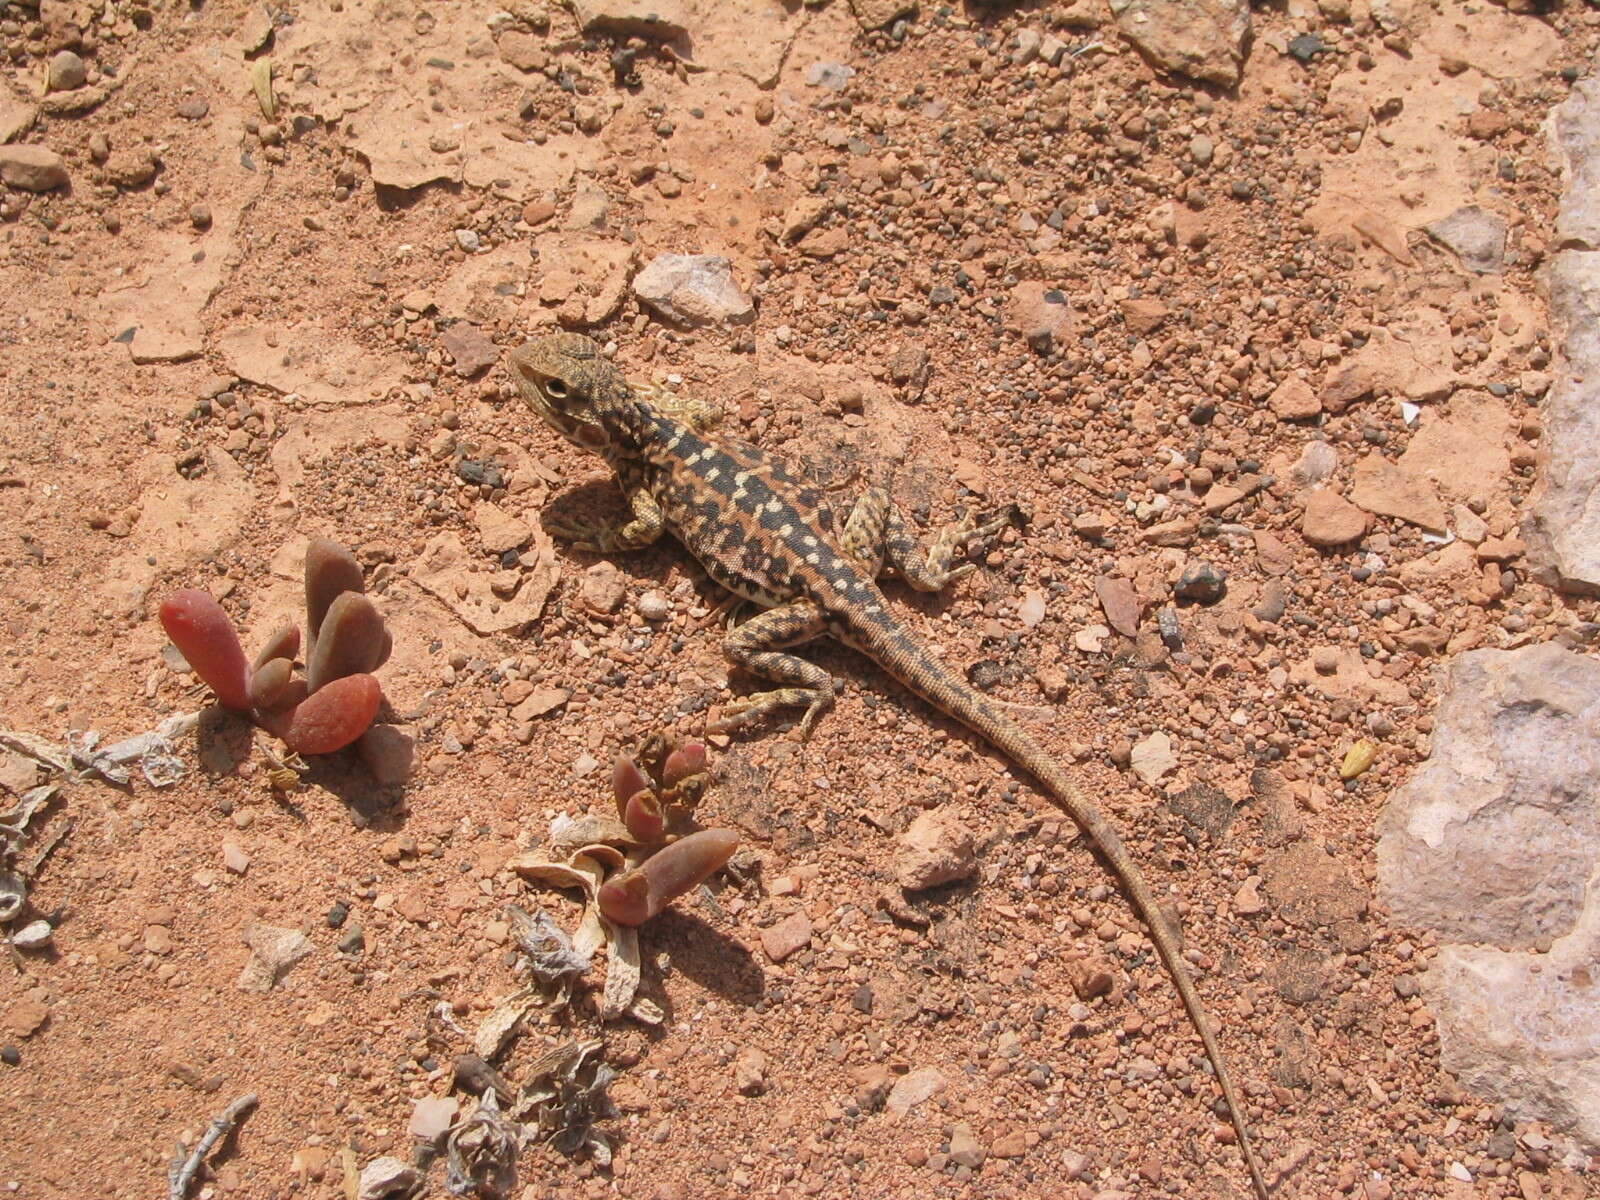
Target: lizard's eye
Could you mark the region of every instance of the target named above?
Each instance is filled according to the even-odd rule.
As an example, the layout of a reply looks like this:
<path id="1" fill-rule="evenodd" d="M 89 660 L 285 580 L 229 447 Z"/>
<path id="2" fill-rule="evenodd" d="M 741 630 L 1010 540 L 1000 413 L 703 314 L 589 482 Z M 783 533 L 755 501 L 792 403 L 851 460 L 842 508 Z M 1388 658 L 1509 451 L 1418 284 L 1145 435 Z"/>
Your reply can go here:
<path id="1" fill-rule="evenodd" d="M 545 390 L 552 399 L 563 400 L 568 397 L 568 386 L 559 379 L 550 379 L 545 382 Z"/>

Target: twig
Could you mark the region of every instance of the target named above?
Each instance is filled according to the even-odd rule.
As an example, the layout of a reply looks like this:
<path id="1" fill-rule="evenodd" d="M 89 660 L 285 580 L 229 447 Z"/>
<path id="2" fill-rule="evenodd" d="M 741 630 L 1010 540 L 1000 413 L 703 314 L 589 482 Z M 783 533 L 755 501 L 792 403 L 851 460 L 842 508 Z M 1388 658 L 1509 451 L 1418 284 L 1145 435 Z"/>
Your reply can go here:
<path id="1" fill-rule="evenodd" d="M 256 1094 L 250 1093 L 238 1098 L 212 1120 L 209 1126 L 185 1161 L 180 1142 L 169 1169 L 169 1200 L 184 1200 L 205 1156 L 215 1144 L 230 1132 L 245 1113 L 254 1108 L 260 1100 Z"/>

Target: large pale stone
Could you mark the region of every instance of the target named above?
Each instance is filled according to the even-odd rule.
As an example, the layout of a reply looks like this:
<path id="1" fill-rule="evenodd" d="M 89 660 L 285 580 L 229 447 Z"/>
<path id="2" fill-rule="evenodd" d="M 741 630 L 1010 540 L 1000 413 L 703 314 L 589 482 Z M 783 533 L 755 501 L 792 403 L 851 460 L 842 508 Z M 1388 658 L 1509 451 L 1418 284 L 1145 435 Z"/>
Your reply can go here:
<path id="1" fill-rule="evenodd" d="M 1553 150 L 1562 166 L 1564 190 L 1555 225 L 1555 246 L 1561 251 L 1553 255 L 1545 276 L 1553 322 L 1561 338 L 1555 377 L 1544 402 L 1543 462 L 1523 528 L 1530 562 L 1543 582 L 1569 591 L 1600 594 L 1600 77 L 1592 74 L 1575 85 L 1565 102 L 1554 110 L 1547 125 Z"/>
<path id="2" fill-rule="evenodd" d="M 1564 190 L 1555 224 L 1556 246 L 1572 249 L 1600 250 L 1600 132 L 1600 76 L 1589 75 L 1574 85 L 1563 103 L 1552 111 L 1547 128 L 1555 151 L 1563 166 Z"/>
<path id="3" fill-rule="evenodd" d="M 730 260 L 714 255 L 663 254 L 652 260 L 634 279 L 633 288 L 639 299 L 668 321 L 682 326 L 703 326 L 717 324 L 745 324 L 754 319 L 754 306 L 733 278 Z"/>
<path id="4" fill-rule="evenodd" d="M 978 868 L 975 842 L 970 831 L 955 814 L 943 809 L 935 809 L 920 813 L 901 837 L 896 854 L 895 872 L 897 880 L 906 891 L 917 891 L 935 887 L 971 876 Z"/>
<path id="5" fill-rule="evenodd" d="M 1554 322 L 1561 331 L 1560 356 L 1543 410 L 1545 456 L 1523 528 L 1530 562 L 1544 583 L 1584 594 L 1600 594 L 1600 251 L 1570 250 L 1555 255 L 1546 276 Z"/>
<path id="6" fill-rule="evenodd" d="M 1600 661 L 1546 643 L 1514 651 L 1475 650 L 1453 661 L 1438 708 L 1431 758 L 1385 805 L 1377 853 L 1379 895 L 1400 925 L 1431 931 L 1443 945 L 1422 983 L 1439 1024 L 1443 1062 L 1470 1090 L 1504 1104 L 1516 1119 L 1544 1119 L 1594 1145 L 1600 1145 L 1600 995 L 1594 978 L 1600 956 Z"/>
<path id="7" fill-rule="evenodd" d="M 1247 0 L 1109 0 L 1119 31 L 1156 65 L 1166 70 L 1231 87 L 1239 82 L 1244 56 L 1244 43 L 1250 29 L 1250 13 Z"/>

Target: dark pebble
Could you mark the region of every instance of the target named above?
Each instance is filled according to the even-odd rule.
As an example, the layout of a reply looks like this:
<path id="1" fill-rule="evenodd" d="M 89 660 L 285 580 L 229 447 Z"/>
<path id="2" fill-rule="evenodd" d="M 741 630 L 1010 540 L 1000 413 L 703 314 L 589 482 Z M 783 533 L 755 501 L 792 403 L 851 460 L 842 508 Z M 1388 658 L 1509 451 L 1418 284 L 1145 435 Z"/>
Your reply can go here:
<path id="1" fill-rule="evenodd" d="M 339 951 L 348 954 L 359 954 L 364 948 L 364 932 L 360 924 L 352 924 L 338 942 L 337 947 Z"/>
<path id="2" fill-rule="evenodd" d="M 9 1066 L 18 1066 L 21 1062 L 20 1050 L 14 1045 L 8 1045 L 0 1047 L 0 1061 Z"/>
<path id="3" fill-rule="evenodd" d="M 1188 418 L 1191 423 L 1198 426 L 1206 425 L 1213 420 L 1216 414 L 1216 406 L 1209 402 L 1203 402 L 1195 406 L 1190 412 Z"/>
<path id="4" fill-rule="evenodd" d="M 456 464 L 456 474 L 465 482 L 476 484 L 485 484 L 493 488 L 506 486 L 504 476 L 499 467 L 494 464 L 464 458 Z"/>
<path id="5" fill-rule="evenodd" d="M 1302 63 L 1309 63 L 1316 55 L 1324 50 L 1323 40 L 1316 34 L 1302 34 L 1292 39 L 1288 45 L 1289 54 Z"/>
<path id="6" fill-rule="evenodd" d="M 1501 1129 L 1491 1136 L 1487 1145 L 1487 1153 L 1490 1157 L 1503 1160 L 1510 1160 L 1515 1156 L 1517 1149 L 1516 1139 L 1511 1131 Z"/>
<path id="7" fill-rule="evenodd" d="M 1224 595 L 1226 584 L 1226 573 L 1214 565 L 1206 562 L 1192 563 L 1184 570 L 1175 588 L 1175 593 L 1179 598 L 1205 604 L 1214 603 Z"/>
<path id="8" fill-rule="evenodd" d="M 999 664 L 992 660 L 979 660 L 967 668 L 968 681 L 978 690 L 987 692 L 997 686 L 1002 681 L 1003 671 Z"/>
<path id="9" fill-rule="evenodd" d="M 852 1003 L 856 1010 L 865 1014 L 871 1014 L 875 997 L 872 989 L 869 985 L 862 985 L 853 994 Z"/>
<path id="10" fill-rule="evenodd" d="M 341 928 L 347 920 L 349 912 L 348 907 L 342 902 L 335 902 L 328 911 L 325 918 L 327 926 L 334 929 Z"/>

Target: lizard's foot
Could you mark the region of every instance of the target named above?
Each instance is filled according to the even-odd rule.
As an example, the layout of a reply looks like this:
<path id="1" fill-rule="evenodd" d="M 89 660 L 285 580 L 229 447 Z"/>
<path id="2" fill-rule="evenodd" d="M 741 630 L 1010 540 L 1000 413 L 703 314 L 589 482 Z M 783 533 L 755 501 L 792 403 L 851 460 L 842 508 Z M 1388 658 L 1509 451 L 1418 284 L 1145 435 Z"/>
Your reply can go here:
<path id="1" fill-rule="evenodd" d="M 721 621 L 725 632 L 731 632 L 737 625 L 739 615 L 747 601 L 739 595 L 730 593 L 727 597 L 717 603 L 701 621 L 701 627 L 709 627 Z"/>
<path id="2" fill-rule="evenodd" d="M 896 516 L 891 511 L 886 536 L 886 556 L 909 585 L 920 591 L 937 592 L 977 570 L 977 564 L 969 561 L 952 567 L 951 562 L 957 549 L 974 541 L 991 537 L 1010 521 L 1009 511 L 981 524 L 968 512 L 942 529 L 932 541 L 924 555 Z"/>
<path id="3" fill-rule="evenodd" d="M 587 551 L 596 551 L 608 535 L 615 536 L 615 530 L 601 522 L 552 516 L 548 513 L 541 513 L 541 527 L 553 538 L 570 544 L 575 548 Z"/>
<path id="4" fill-rule="evenodd" d="M 581 519 L 554 517 L 548 514 L 540 514 L 543 529 L 554 538 L 564 541 L 579 550 L 608 554 L 638 550 L 651 544 L 660 536 L 661 526 L 653 522 L 637 518 L 620 525 L 599 520 L 589 521 Z"/>
<path id="5" fill-rule="evenodd" d="M 832 706 L 834 698 L 831 691 L 795 687 L 769 690 L 734 699 L 724 706 L 722 715 L 707 726 L 710 732 L 729 732 L 753 723 L 781 708 L 804 706 L 805 710 L 798 727 L 802 741 L 808 738 L 816 719 Z"/>

